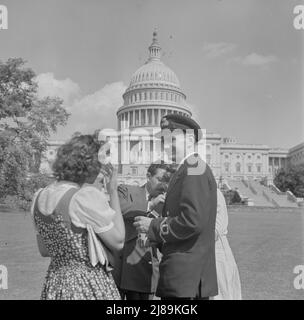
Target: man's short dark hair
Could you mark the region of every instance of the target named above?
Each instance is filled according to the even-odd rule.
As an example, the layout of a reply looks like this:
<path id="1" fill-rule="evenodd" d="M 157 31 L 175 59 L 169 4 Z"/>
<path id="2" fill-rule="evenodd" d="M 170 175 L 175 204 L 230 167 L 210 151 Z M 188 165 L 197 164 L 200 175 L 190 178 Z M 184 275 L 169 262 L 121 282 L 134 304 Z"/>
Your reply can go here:
<path id="1" fill-rule="evenodd" d="M 157 172 L 158 169 L 162 169 L 168 171 L 168 165 L 164 163 L 152 163 L 149 167 L 147 171 L 152 176 L 154 176 Z"/>

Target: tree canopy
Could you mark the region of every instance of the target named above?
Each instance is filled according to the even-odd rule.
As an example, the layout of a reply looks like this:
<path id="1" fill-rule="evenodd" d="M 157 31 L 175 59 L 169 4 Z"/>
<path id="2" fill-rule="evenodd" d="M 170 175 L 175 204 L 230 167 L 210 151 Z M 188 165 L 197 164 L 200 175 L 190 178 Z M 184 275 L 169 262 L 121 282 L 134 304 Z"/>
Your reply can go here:
<path id="1" fill-rule="evenodd" d="M 290 191 L 297 197 L 304 197 L 304 164 L 299 165 L 295 166 L 290 166 L 286 168 L 281 168 L 277 173 L 274 179 L 274 183 L 280 190 L 284 192 L 289 190 Z"/>
<path id="2" fill-rule="evenodd" d="M 10 59 L 5 62 L 0 62 L 0 199 L 10 196 L 21 196 L 23 191 L 21 190 L 24 186 L 24 182 L 32 173 L 38 173 L 43 153 L 46 149 L 48 140 L 52 133 L 56 132 L 58 126 L 66 125 L 69 115 L 63 106 L 63 101 L 57 97 L 49 97 L 39 98 L 37 94 L 38 85 L 35 80 L 36 75 L 32 69 L 25 67 L 26 62 L 20 58 L 16 59 Z"/>

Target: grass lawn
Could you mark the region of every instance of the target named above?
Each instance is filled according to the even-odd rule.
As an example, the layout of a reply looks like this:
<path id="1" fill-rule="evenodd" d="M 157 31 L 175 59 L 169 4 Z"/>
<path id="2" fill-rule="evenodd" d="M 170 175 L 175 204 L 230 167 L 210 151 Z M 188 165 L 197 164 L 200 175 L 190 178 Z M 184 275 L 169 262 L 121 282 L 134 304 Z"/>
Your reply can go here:
<path id="1" fill-rule="evenodd" d="M 296 290 L 293 286 L 294 275 L 293 268 L 297 265 L 304 265 L 304 213 L 299 211 L 273 210 L 260 211 L 252 208 L 242 211 L 231 210 L 229 214 L 229 240 L 239 268 L 244 299 L 304 299 L 304 290 Z M 8 269 L 8 290 L 0 290 L 0 299 L 39 299 L 44 278 L 50 259 L 40 257 L 36 245 L 34 232 L 30 215 L 24 213 L 0 212 L 0 265 L 5 265 Z"/>

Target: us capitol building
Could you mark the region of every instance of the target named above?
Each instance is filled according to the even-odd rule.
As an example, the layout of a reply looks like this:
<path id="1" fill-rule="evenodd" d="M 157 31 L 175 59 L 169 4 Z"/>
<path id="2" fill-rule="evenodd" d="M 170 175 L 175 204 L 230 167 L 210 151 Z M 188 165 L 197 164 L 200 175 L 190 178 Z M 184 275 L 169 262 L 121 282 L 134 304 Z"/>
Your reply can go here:
<path id="1" fill-rule="evenodd" d="M 178 77 L 161 59 L 161 48 L 155 31 L 154 33 L 152 43 L 149 47 L 149 56 L 146 63 L 137 70 L 131 78 L 130 84 L 123 95 L 123 105 L 117 111 L 117 130 L 123 132 L 119 139 L 118 157 L 120 162 L 119 171 L 120 181 L 132 184 L 142 184 L 146 179 L 147 167 L 156 159 L 160 159 L 161 155 L 160 144 L 152 140 L 149 136 L 153 129 L 158 131 L 161 117 L 167 114 L 176 113 L 191 117 L 192 113 L 187 103 L 185 94 L 182 90 Z M 265 180 L 271 185 L 276 171 L 280 168 L 293 164 L 304 163 L 304 143 L 290 149 L 272 148 L 266 145 L 240 144 L 233 138 L 223 137 L 219 134 L 206 131 L 206 161 L 210 166 L 218 182 L 233 180 Z M 48 171 L 56 153 L 56 149 L 64 142 L 60 141 L 50 141 L 46 156 L 47 160 L 42 165 L 42 170 Z M 125 139 L 125 134 L 130 135 Z"/>

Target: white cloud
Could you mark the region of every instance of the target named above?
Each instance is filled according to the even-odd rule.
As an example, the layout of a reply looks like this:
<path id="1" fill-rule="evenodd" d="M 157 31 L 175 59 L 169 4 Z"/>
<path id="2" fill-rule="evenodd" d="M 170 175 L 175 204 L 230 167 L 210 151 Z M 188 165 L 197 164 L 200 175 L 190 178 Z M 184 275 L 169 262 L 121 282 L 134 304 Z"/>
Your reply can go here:
<path id="1" fill-rule="evenodd" d="M 220 57 L 228 54 L 232 52 L 236 49 L 237 45 L 232 43 L 220 42 L 216 43 L 205 43 L 203 46 L 203 55 L 207 58 L 212 59 Z"/>
<path id="2" fill-rule="evenodd" d="M 81 131 L 91 132 L 99 128 L 111 128 L 116 129 L 117 125 L 116 112 L 123 103 L 122 95 L 127 87 L 122 82 L 116 82 L 106 85 L 94 93 L 83 97 L 75 102 L 75 104 L 70 109 L 71 115 L 70 123 L 76 126 L 75 131 Z"/>
<path id="3" fill-rule="evenodd" d="M 274 63 L 278 61 L 278 59 L 276 56 L 272 55 L 261 55 L 256 53 L 252 53 L 244 57 L 238 57 L 233 59 L 233 61 L 246 66 L 265 66 Z"/>
<path id="4" fill-rule="evenodd" d="M 111 128 L 116 129 L 117 125 L 116 112 L 123 103 L 122 95 L 127 87 L 121 82 L 116 82 L 104 85 L 104 87 L 89 95 L 81 96 L 81 91 L 79 85 L 70 79 L 61 80 L 57 80 L 52 73 L 45 73 L 37 76 L 38 88 L 38 93 L 40 97 L 47 96 L 58 96 L 64 100 L 64 105 L 65 107 L 71 115 L 68 121 L 67 127 L 59 128 L 57 138 L 64 139 L 68 139 L 74 132 L 79 131 L 83 133 L 91 133 L 100 128 Z"/>
<path id="5" fill-rule="evenodd" d="M 41 98 L 47 96 L 55 96 L 59 97 L 64 100 L 65 104 L 67 106 L 74 102 L 80 95 L 80 89 L 79 85 L 68 78 L 63 80 L 59 80 L 55 79 L 54 73 L 43 73 L 36 76 L 36 80 L 38 84 L 38 96 Z"/>

